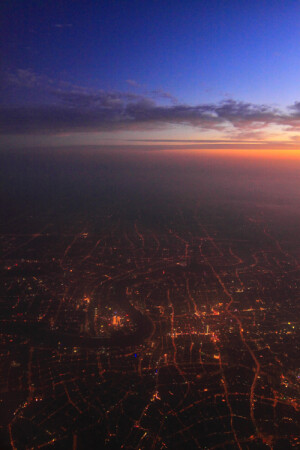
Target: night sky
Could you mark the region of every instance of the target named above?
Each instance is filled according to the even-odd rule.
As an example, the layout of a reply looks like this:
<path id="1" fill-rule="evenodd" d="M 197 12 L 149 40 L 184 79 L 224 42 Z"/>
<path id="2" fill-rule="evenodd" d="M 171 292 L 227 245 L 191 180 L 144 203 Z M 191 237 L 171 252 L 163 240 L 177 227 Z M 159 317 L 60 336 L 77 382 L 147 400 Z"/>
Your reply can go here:
<path id="1" fill-rule="evenodd" d="M 248 149 L 297 151 L 300 126 L 300 98 L 299 94 L 300 56 L 300 2 L 296 0 L 242 0 L 178 1 L 174 0 L 148 1 L 42 1 L 3 0 L 1 4 L 1 96 L 0 123 L 2 147 L 85 145 L 114 146 L 173 146 L 197 149 Z"/>

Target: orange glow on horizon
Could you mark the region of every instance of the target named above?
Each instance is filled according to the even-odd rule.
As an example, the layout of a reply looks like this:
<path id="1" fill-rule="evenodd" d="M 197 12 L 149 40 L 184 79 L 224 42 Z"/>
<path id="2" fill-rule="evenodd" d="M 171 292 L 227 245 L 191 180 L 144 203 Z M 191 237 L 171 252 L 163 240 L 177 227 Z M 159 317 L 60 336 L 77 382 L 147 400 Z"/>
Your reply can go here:
<path id="1" fill-rule="evenodd" d="M 233 149 L 202 149 L 197 148 L 193 149 L 179 149 L 165 150 L 169 153 L 190 155 L 217 156 L 223 156 L 235 158 L 254 158 L 263 159 L 286 160 L 300 160 L 300 146 L 299 149 Z"/>

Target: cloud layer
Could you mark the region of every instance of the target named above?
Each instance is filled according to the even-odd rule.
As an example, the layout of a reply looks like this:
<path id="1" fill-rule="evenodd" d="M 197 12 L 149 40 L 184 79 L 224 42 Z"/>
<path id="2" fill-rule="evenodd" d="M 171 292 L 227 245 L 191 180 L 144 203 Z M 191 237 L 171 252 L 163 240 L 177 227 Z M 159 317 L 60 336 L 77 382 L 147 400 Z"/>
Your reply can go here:
<path id="1" fill-rule="evenodd" d="M 131 130 L 141 130 L 166 128 L 171 125 L 182 126 L 186 125 L 194 127 L 200 130 L 210 130 L 219 131 L 231 137 L 250 139 L 254 136 L 258 137 L 272 125 L 280 126 L 284 131 L 297 133 L 300 129 L 300 102 L 296 102 L 285 112 L 267 105 L 260 105 L 229 99 L 216 103 L 209 103 L 194 105 L 180 104 L 170 94 L 160 90 L 143 93 L 96 90 L 88 89 L 68 83 L 56 82 L 48 78 L 38 76 L 29 70 L 19 70 L 18 73 L 6 75 L 6 84 L 8 89 L 23 92 L 25 97 L 32 93 L 32 98 L 43 98 L 43 102 L 37 101 L 8 101 L 0 106 L 0 133 L 5 134 L 33 134 L 37 133 L 54 134 L 64 132 L 102 131 L 126 129 Z M 127 84 L 134 86 L 131 80 L 127 80 Z"/>

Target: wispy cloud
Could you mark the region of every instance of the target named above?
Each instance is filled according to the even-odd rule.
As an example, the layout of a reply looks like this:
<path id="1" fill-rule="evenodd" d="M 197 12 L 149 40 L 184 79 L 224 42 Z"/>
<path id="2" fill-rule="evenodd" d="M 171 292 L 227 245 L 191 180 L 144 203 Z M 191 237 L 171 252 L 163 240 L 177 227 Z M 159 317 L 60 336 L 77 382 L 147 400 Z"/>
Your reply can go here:
<path id="1" fill-rule="evenodd" d="M 54 83 L 52 79 L 48 77 L 40 75 L 35 73 L 32 69 L 28 68 L 29 69 L 18 69 L 15 73 L 8 72 L 4 73 L 3 78 L 4 83 L 6 88 L 23 87 L 21 88 L 33 89 L 42 88 L 47 90 Z"/>
<path id="2" fill-rule="evenodd" d="M 133 87 L 141 87 L 141 86 L 136 80 L 132 79 L 128 79 L 127 78 L 126 83 L 129 85 Z"/>
<path id="3" fill-rule="evenodd" d="M 177 98 L 170 93 L 161 89 L 157 89 L 149 92 L 149 96 L 150 95 L 154 98 L 162 99 L 170 101 L 175 104 L 179 103 L 178 102 Z"/>
<path id="4" fill-rule="evenodd" d="M 70 23 L 57 23 L 52 26 L 55 28 L 60 28 L 58 29 L 66 28 L 70 28 L 74 25 Z"/>

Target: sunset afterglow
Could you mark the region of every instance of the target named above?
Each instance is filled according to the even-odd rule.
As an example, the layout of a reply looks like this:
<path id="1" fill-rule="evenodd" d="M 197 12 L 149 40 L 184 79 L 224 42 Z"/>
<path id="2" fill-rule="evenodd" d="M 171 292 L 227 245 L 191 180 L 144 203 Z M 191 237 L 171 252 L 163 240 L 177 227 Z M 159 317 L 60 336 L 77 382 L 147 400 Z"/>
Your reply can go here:
<path id="1" fill-rule="evenodd" d="M 0 135 L 0 450 L 300 450 L 300 308 L 300 0 L 1 0 Z"/>

